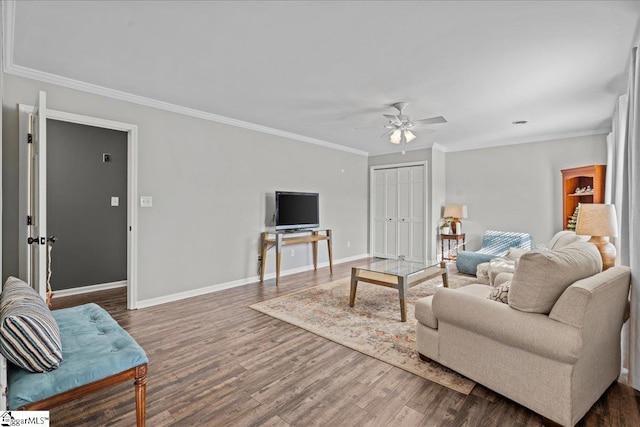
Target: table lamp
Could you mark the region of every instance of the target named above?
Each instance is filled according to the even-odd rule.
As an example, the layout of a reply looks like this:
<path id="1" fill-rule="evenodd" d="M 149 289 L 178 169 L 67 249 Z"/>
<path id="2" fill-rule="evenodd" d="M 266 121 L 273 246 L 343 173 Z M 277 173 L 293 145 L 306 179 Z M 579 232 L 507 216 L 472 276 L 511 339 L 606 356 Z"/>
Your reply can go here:
<path id="1" fill-rule="evenodd" d="M 608 241 L 608 237 L 617 237 L 618 233 L 617 220 L 615 206 L 610 204 L 598 204 L 582 203 L 580 206 L 575 231 L 577 235 L 587 235 L 591 236 L 590 242 L 596 245 L 601 255 L 603 263 L 603 270 L 607 269 L 615 264 L 616 256 L 616 247 Z"/>
<path id="2" fill-rule="evenodd" d="M 466 205 L 445 205 L 443 217 L 452 217 L 451 226 L 451 230 L 452 234 L 462 234 L 460 218 L 467 218 L 468 214 Z"/>

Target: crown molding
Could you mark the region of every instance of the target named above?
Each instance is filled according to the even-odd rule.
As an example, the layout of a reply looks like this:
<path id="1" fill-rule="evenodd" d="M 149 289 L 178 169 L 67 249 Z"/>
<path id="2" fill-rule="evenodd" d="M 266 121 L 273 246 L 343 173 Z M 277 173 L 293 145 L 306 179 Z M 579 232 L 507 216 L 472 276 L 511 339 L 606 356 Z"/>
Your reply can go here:
<path id="1" fill-rule="evenodd" d="M 447 153 L 465 151 L 470 151 L 478 149 L 494 148 L 499 147 L 531 143 L 549 141 L 597 135 L 605 135 L 612 131 L 610 128 L 600 128 L 591 130 L 583 131 L 560 133 L 545 134 L 537 137 L 516 139 L 509 139 L 490 141 L 483 143 L 475 143 L 472 145 L 468 144 L 463 146 L 448 148 L 444 151 Z"/>
<path id="2" fill-rule="evenodd" d="M 17 65 L 13 63 L 13 53 L 15 10 L 14 0 L 4 0 L 2 4 L 3 24 L 3 64 L 5 73 L 38 81 L 127 102 L 205 120 L 281 137 L 367 157 L 369 153 L 364 151 L 318 139 L 253 123 L 227 117 L 166 102 L 100 86 Z"/>
<path id="3" fill-rule="evenodd" d="M 5 62 L 5 73 L 93 94 L 123 101 L 170 112 L 219 123 L 294 140 L 367 157 L 369 153 L 364 151 L 317 139 L 273 128 L 223 116 L 141 96 L 96 85 L 20 66 Z"/>

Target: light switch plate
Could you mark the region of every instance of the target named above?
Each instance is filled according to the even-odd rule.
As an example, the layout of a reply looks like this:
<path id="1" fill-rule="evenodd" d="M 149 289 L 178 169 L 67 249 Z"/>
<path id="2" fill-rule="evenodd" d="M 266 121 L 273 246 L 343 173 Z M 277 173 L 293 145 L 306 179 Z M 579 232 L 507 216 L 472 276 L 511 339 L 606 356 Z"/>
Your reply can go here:
<path id="1" fill-rule="evenodd" d="M 111 206 L 119 206 L 119 197 L 116 196 L 112 196 L 111 199 Z"/>
<path id="2" fill-rule="evenodd" d="M 141 196 L 140 199 L 140 206 L 143 207 L 152 207 L 152 196 Z"/>

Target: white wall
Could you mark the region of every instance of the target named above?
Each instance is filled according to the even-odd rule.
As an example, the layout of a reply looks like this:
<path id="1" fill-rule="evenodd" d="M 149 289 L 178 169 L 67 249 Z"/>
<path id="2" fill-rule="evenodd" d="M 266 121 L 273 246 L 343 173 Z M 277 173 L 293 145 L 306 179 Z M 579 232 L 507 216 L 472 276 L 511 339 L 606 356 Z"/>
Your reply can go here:
<path id="1" fill-rule="evenodd" d="M 534 245 L 539 243 L 546 244 L 555 233 L 563 228 L 562 217 L 562 169 L 593 164 L 606 164 L 606 135 L 589 136 L 449 153 L 446 154 L 446 203 L 467 205 L 469 218 L 463 220 L 463 229 L 466 234 L 467 250 L 477 250 L 481 245 L 482 235 L 486 229 L 527 232 L 532 235 Z"/>
<path id="2" fill-rule="evenodd" d="M 4 181 L 3 244 L 4 253 L 3 276 L 17 274 L 18 180 L 17 103 L 34 104 L 38 90 L 46 90 L 48 106 L 53 109 L 135 124 L 139 127 L 138 180 L 139 196 L 153 196 L 153 208 L 139 208 L 138 300 L 142 301 L 257 276 L 259 233 L 265 229 L 265 199 L 276 190 L 320 192 L 321 226 L 334 230 L 334 260 L 367 254 L 367 157 L 160 110 L 5 74 L 5 90 L 3 100 L 3 177 Z M 287 250 L 283 259 L 283 270 L 308 266 L 312 263 L 310 245 L 286 247 L 297 252 L 293 258 Z M 274 253 L 270 250 L 267 272 L 273 271 Z M 327 260 L 326 251 L 321 244 L 320 261 Z"/>

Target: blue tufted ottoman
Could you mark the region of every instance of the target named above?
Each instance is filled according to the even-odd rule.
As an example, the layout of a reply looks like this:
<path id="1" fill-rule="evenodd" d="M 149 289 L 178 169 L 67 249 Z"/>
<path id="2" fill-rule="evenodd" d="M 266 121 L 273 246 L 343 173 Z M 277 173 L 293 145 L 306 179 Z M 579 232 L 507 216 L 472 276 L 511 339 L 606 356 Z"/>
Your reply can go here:
<path id="1" fill-rule="evenodd" d="M 527 233 L 495 231 L 485 231 L 483 238 L 482 248 L 476 252 L 470 251 L 463 251 L 459 252 L 456 260 L 456 266 L 459 272 L 472 275 L 476 275 L 477 266 L 481 263 L 488 262 L 494 258 L 506 255 L 510 247 L 526 249 L 531 249 L 531 236 Z"/>
<path id="2" fill-rule="evenodd" d="M 129 380 L 134 380 L 136 399 L 136 417 L 138 426 L 145 426 L 146 375 L 148 359 L 144 351 L 130 335 L 103 309 L 94 303 L 69 308 L 51 311 L 59 327 L 62 340 L 62 351 L 63 359 L 58 368 L 50 372 L 38 373 L 30 372 L 9 363 L 7 405 L 9 409 L 46 410 L 104 388 Z"/>

